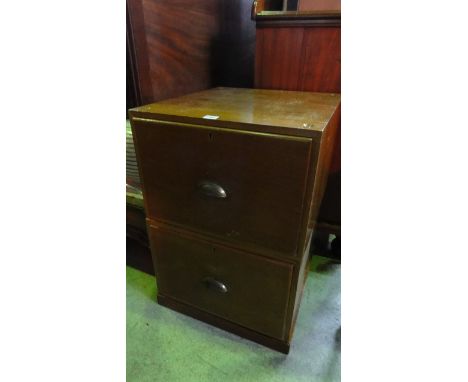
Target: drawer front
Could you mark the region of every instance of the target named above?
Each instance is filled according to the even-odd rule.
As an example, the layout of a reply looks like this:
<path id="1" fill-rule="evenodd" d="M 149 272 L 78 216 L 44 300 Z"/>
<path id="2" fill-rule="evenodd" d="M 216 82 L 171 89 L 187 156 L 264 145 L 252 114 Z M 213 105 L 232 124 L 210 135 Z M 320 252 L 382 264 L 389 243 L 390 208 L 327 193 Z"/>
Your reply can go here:
<path id="1" fill-rule="evenodd" d="M 143 179 L 148 217 L 176 223 L 187 228 L 218 236 L 225 240 L 249 243 L 253 245 L 293 256 L 296 254 L 298 238 L 301 224 L 311 146 L 311 139 L 220 129 L 139 121 L 134 123 L 139 156 L 139 164 Z"/>
<path id="2" fill-rule="evenodd" d="M 293 266 L 211 244 L 207 242 L 186 238 L 177 234 L 150 227 L 150 233 L 157 277 L 158 292 L 205 311 L 264 334 L 280 339 L 284 338 L 284 327 L 291 283 Z"/>

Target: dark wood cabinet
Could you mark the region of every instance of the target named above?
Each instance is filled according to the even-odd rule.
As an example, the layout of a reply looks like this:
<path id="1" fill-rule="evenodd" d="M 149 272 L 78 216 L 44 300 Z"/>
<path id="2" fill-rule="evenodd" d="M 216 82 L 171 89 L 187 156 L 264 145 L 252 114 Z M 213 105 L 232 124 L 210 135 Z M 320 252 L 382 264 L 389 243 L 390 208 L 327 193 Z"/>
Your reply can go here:
<path id="1" fill-rule="evenodd" d="M 308 251 L 327 177 L 333 144 L 339 120 L 340 95 L 330 94 L 248 89 L 216 88 L 130 110 L 130 114 L 145 203 L 146 217 L 157 281 L 159 303 L 281 351 L 288 353 L 308 265 Z"/>

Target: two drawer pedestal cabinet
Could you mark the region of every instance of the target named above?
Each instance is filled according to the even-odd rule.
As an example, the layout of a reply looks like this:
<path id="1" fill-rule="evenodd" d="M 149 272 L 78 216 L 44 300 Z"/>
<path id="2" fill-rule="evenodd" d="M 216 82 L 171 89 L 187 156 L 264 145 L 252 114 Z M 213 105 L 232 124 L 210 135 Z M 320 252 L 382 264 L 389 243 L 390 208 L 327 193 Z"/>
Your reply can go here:
<path id="1" fill-rule="evenodd" d="M 288 353 L 302 292 L 308 270 L 308 247 L 324 188 L 339 115 L 340 95 L 289 91 L 217 88 L 129 110 L 144 197 L 148 230 L 158 287 L 158 303 L 283 352 Z"/>

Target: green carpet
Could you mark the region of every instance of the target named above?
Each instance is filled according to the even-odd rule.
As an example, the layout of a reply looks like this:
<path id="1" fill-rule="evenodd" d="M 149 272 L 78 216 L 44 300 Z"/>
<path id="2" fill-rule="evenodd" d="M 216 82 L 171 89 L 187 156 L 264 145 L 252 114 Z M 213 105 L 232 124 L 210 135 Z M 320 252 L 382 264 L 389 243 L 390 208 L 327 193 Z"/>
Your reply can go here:
<path id="1" fill-rule="evenodd" d="M 127 382 L 184 381 L 206 382 L 211 381 L 279 382 L 284 381 L 340 381 L 340 335 L 341 331 L 340 314 L 340 266 L 332 264 L 324 258 L 314 257 L 304 292 L 296 327 L 289 355 L 285 355 L 165 308 L 156 303 L 156 285 L 154 277 L 127 266 Z"/>

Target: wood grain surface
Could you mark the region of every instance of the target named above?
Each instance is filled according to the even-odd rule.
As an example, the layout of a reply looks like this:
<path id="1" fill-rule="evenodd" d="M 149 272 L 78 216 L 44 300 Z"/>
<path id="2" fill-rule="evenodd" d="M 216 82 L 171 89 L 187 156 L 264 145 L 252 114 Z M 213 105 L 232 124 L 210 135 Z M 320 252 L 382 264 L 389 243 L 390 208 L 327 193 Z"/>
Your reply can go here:
<path id="1" fill-rule="evenodd" d="M 340 102 L 340 95 L 308 92 L 280 91 L 254 89 L 224 88 L 220 87 L 135 108 L 129 111 L 132 118 L 148 118 L 203 125 L 222 126 L 231 126 L 236 129 L 241 128 L 245 124 L 250 129 L 254 126 L 265 126 L 264 131 L 269 132 L 268 127 L 275 127 L 298 130 L 298 135 L 309 136 L 308 131 L 322 131 L 329 121 Z M 210 116 L 215 118 L 209 120 Z M 292 130 L 288 133 L 293 134 Z"/>
<path id="2" fill-rule="evenodd" d="M 264 89 L 277 89 L 319 92 L 341 92 L 341 28 L 322 27 L 306 28 L 282 27 L 280 28 L 257 28 L 256 67 L 255 86 Z"/>
<path id="3" fill-rule="evenodd" d="M 161 0 L 155 1 L 127 0 L 129 19 L 131 26 L 138 78 L 138 85 L 141 96 L 141 104 L 157 101 L 209 88 L 218 85 L 251 87 L 253 83 L 254 50 L 255 46 L 255 24 L 250 18 L 251 0 L 234 0 L 230 1 L 210 0 L 191 1 L 187 0 Z"/>

